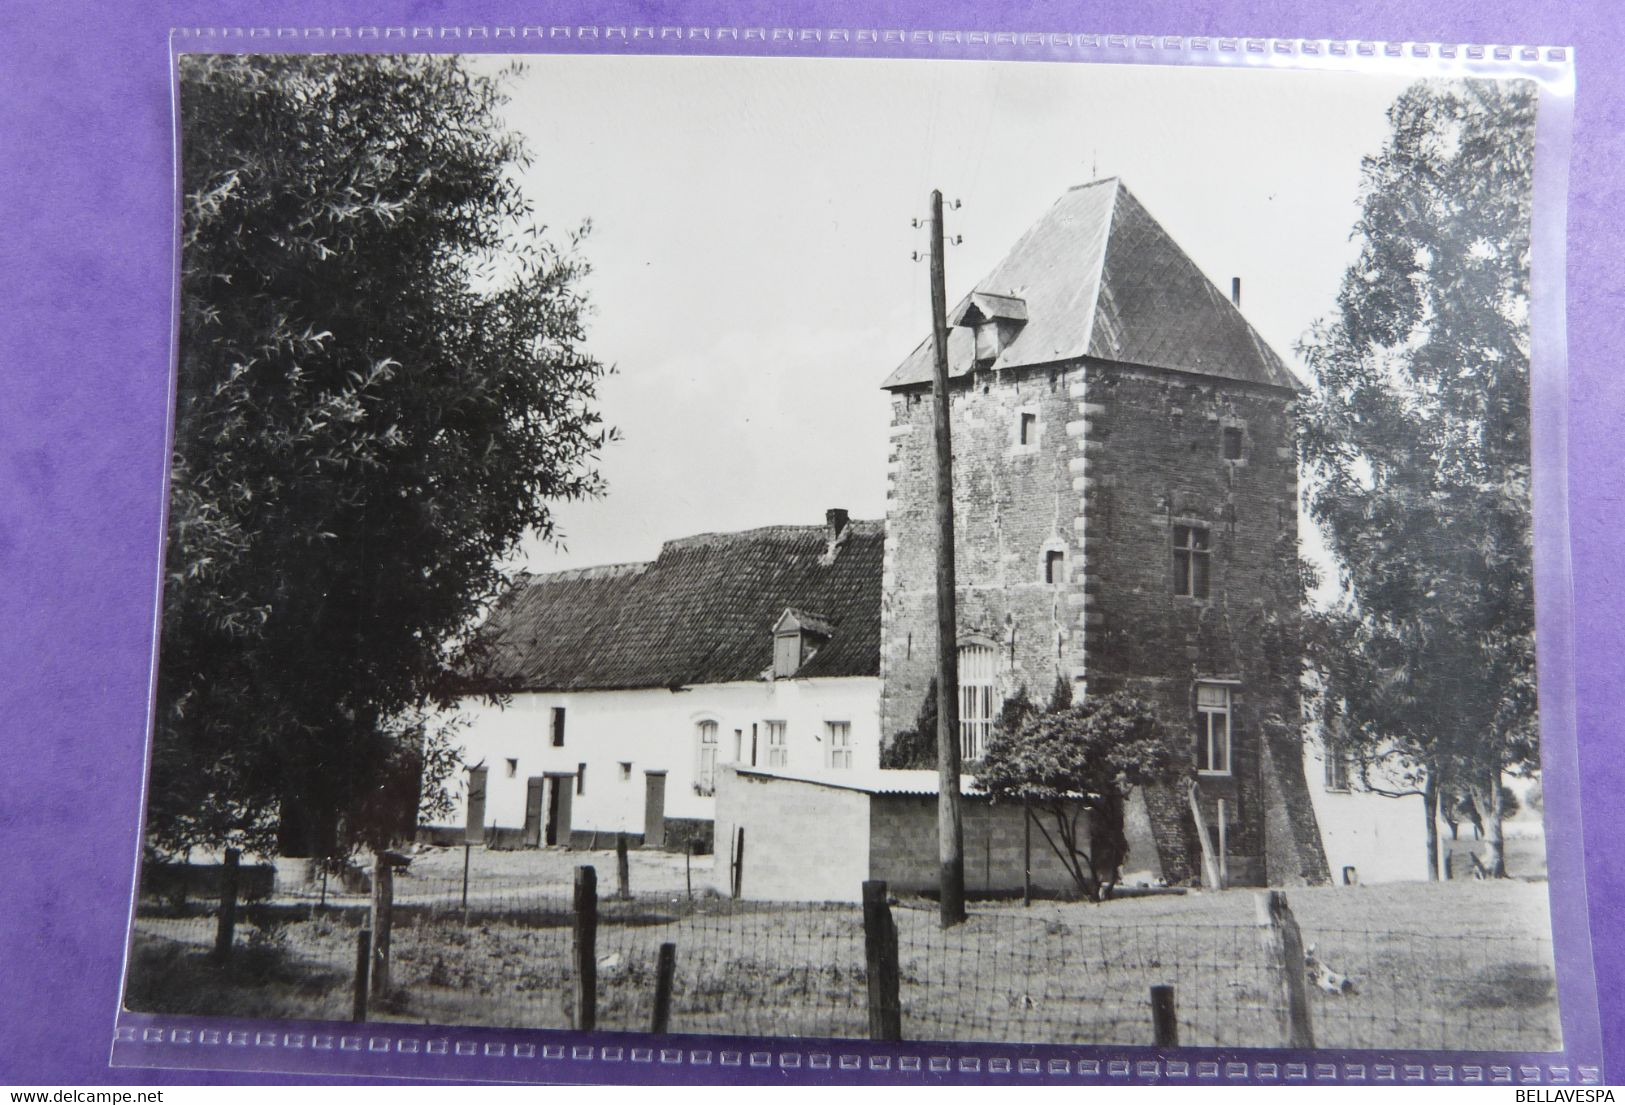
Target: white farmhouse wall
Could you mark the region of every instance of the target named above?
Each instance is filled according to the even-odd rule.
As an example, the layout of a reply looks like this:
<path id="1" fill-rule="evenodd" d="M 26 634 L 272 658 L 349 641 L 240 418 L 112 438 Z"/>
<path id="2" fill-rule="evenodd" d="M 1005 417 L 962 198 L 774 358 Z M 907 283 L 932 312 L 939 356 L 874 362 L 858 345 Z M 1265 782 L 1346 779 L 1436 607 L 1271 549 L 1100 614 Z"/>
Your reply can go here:
<path id="1" fill-rule="evenodd" d="M 1427 841 L 1423 797 L 1416 795 L 1394 798 L 1362 790 L 1356 772 L 1348 792 L 1329 791 L 1325 784 L 1325 753 L 1317 740 L 1304 740 L 1305 772 L 1333 884 L 1342 885 L 1344 867 L 1354 866 L 1360 883 L 1427 880 Z"/>
<path id="2" fill-rule="evenodd" d="M 477 700 L 465 700 L 460 711 L 468 723 L 461 735 L 463 765 L 488 767 L 485 824 L 518 829 L 524 822 L 527 778 L 553 773 L 577 774 L 585 763 L 585 781 L 573 799 L 571 818 L 574 831 L 643 832 L 646 771 L 666 771 L 665 816 L 669 819 L 713 819 L 716 801 L 698 788 L 700 724 L 711 720 L 718 726 L 717 775 L 723 765 L 737 758 L 749 764 L 754 734 L 757 763 L 767 764 L 767 721 L 784 721 L 789 765 L 801 772 L 830 770 L 826 722 L 850 723 L 855 772 L 878 767 L 878 677 L 846 677 L 695 685 L 676 691 L 661 689 L 515 694 L 501 709 Z M 466 772 L 454 779 L 455 805 L 450 824 L 466 823 Z M 551 716 L 554 707 L 565 708 L 564 746 L 551 746 Z"/>
<path id="3" fill-rule="evenodd" d="M 861 902 L 863 880 L 869 877 L 871 817 L 869 793 L 814 782 L 744 774 L 726 768 L 719 772 L 718 784 L 715 858 L 712 865 L 712 887 L 725 896 L 731 892 L 732 864 L 740 827 L 745 831 L 740 895 L 748 900 Z"/>

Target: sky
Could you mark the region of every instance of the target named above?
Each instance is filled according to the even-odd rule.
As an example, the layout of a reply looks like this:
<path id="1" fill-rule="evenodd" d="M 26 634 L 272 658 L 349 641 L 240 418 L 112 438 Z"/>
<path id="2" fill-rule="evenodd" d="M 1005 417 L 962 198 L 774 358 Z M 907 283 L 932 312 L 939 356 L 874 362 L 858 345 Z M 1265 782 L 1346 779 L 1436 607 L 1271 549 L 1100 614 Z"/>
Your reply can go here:
<path id="1" fill-rule="evenodd" d="M 1243 314 L 1295 368 L 1294 343 L 1329 309 L 1350 260 L 1362 154 L 1376 153 L 1388 133 L 1385 111 L 1408 81 L 1387 75 L 1068 63 L 567 56 L 528 56 L 505 113 L 535 157 L 521 183 L 542 217 L 558 233 L 591 219 L 588 350 L 617 370 L 600 388 L 599 408 L 621 438 L 602 452 L 603 499 L 555 506 L 560 542 L 527 541 L 517 563 L 534 571 L 654 558 L 667 538 L 772 524 L 821 524 L 827 507 L 847 508 L 856 519 L 884 517 L 888 400 L 880 383 L 930 330 L 929 289 L 924 228 L 933 187 L 960 205 L 947 211 L 947 290 L 950 305 L 981 278 L 1069 186 L 1118 175 L 1218 287 L 1243 279 Z M 479 58 L 470 63 L 494 71 L 511 59 Z"/>

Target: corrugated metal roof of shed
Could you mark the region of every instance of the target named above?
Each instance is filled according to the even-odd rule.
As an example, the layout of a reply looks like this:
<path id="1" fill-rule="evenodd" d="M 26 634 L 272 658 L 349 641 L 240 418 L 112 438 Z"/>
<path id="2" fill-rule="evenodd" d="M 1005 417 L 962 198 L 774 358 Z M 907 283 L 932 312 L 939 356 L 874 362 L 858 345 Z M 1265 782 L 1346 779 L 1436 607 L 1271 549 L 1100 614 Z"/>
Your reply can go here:
<path id="1" fill-rule="evenodd" d="M 928 769 L 855 769 L 815 773 L 797 772 L 789 769 L 731 766 L 741 775 L 815 784 L 879 795 L 931 796 L 939 794 L 938 772 Z M 975 789 L 975 777 L 962 775 L 960 781 L 961 795 L 987 797 L 986 793 Z"/>

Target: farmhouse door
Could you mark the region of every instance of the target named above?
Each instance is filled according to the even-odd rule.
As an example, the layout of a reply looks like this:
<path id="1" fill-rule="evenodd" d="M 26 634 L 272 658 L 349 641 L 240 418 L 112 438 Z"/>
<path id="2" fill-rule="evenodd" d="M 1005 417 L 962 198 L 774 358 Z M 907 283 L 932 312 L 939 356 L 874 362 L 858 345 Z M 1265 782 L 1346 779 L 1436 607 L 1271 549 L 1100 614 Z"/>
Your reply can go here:
<path id="1" fill-rule="evenodd" d="M 526 847 L 536 847 L 540 845 L 544 791 L 544 777 L 529 777 L 527 781 L 523 842 Z"/>
<path id="2" fill-rule="evenodd" d="M 547 794 L 544 842 L 548 846 L 555 846 L 558 841 L 558 823 L 559 801 L 561 787 L 559 778 L 553 775 L 546 778 Z"/>
<path id="3" fill-rule="evenodd" d="M 646 847 L 664 847 L 665 797 L 666 775 L 664 771 L 646 771 L 646 785 L 644 831 L 644 843 Z"/>

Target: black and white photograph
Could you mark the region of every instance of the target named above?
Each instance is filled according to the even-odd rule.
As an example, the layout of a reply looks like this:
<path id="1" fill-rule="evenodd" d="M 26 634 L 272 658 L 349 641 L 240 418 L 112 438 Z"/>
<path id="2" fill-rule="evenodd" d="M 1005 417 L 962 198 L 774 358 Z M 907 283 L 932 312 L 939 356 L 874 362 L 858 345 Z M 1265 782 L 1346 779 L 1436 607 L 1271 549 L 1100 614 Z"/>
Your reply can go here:
<path id="1" fill-rule="evenodd" d="M 1357 70 L 981 61 L 581 55 L 184 53 L 177 58 L 178 289 L 173 422 L 144 827 L 122 1001 L 128 1011 L 198 1017 L 753 1037 L 1134 1047 L 1549 1052 L 1563 1048 L 1551 926 L 1535 652 L 1530 281 L 1538 87 L 1528 80 Z"/>

